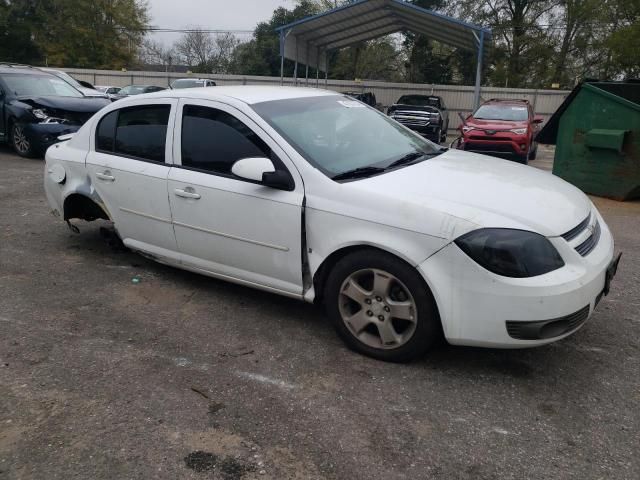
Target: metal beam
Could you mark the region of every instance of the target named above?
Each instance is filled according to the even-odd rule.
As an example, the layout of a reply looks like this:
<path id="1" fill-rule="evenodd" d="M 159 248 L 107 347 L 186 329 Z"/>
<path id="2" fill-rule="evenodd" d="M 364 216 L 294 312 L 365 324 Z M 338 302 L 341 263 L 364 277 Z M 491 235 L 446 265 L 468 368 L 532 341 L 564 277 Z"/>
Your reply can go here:
<path id="1" fill-rule="evenodd" d="M 327 45 L 327 48 L 335 49 L 339 49 L 346 48 L 353 45 L 375 38 L 381 37 L 382 36 L 391 34 L 402 30 L 404 28 L 401 26 L 394 26 L 394 28 L 383 31 L 378 35 L 374 36 L 367 36 L 363 38 L 357 38 L 359 36 L 353 36 L 358 39 L 351 41 L 347 43 L 342 43 L 335 45 L 333 44 Z"/>
<path id="2" fill-rule="evenodd" d="M 476 79 L 474 93 L 474 111 L 479 107 L 480 101 L 480 93 L 482 70 L 482 66 L 484 51 L 484 35 L 485 33 L 482 29 L 479 34 L 477 64 Z"/>
<path id="3" fill-rule="evenodd" d="M 424 22 L 418 18 L 411 18 L 401 14 L 397 15 L 409 28 L 409 29 L 422 34 L 430 38 L 455 47 L 475 51 L 474 42 L 469 37 L 468 32 L 464 32 L 457 36 L 453 36 L 449 33 L 444 33 L 444 31 L 439 29 L 435 26 Z"/>
<path id="4" fill-rule="evenodd" d="M 341 42 L 345 40 L 348 40 L 354 37 L 367 34 L 378 31 L 378 30 L 385 29 L 390 26 L 396 25 L 398 24 L 397 20 L 393 19 L 391 23 L 388 22 L 384 24 L 364 30 L 365 31 L 351 33 L 346 36 L 338 38 L 332 38 L 331 40 L 324 43 L 318 43 L 317 45 L 321 47 Z M 354 29 L 350 29 L 349 32 L 353 32 Z M 377 37 L 378 35 L 377 36 L 371 38 Z"/>
<path id="5" fill-rule="evenodd" d="M 351 16 L 316 28 L 307 32 L 301 32 L 295 36 L 300 37 L 306 41 L 314 42 L 314 41 L 331 35 L 340 33 L 364 26 L 374 22 L 388 18 L 390 14 L 387 8 L 384 9 L 384 14 L 372 19 L 371 18 L 365 19 L 363 14 L 361 21 L 358 17 Z M 350 25 L 346 28 L 340 28 L 336 29 L 332 28 L 344 23 L 358 21 L 360 22 L 354 25 Z M 378 12 L 380 10 L 372 10 L 371 12 L 367 12 L 368 15 Z M 324 27 L 329 28 L 329 31 L 324 31 Z M 313 35 L 311 37 L 307 38 L 309 35 Z"/>

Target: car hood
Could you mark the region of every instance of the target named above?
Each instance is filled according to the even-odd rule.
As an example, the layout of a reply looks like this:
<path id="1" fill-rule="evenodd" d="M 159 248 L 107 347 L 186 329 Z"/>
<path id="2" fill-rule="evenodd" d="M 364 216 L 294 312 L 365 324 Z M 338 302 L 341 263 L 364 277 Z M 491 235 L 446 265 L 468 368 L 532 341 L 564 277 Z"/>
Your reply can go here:
<path id="1" fill-rule="evenodd" d="M 108 99 L 102 98 L 78 97 L 46 96 L 40 96 L 36 97 L 30 96 L 22 96 L 18 98 L 20 102 L 28 104 L 35 108 L 48 108 L 79 113 L 94 113 L 111 103 Z"/>
<path id="2" fill-rule="evenodd" d="M 465 121 L 467 126 L 476 127 L 483 129 L 496 130 L 505 130 L 519 128 L 523 128 L 528 126 L 528 121 L 514 121 L 492 120 L 486 120 L 480 119 L 470 118 Z"/>
<path id="3" fill-rule="evenodd" d="M 509 161 L 458 150 L 449 150 L 437 157 L 384 174 L 344 184 L 358 192 L 357 197 L 375 210 L 376 220 L 431 235 L 451 238 L 479 227 L 511 228 L 531 230 L 546 236 L 559 236 L 573 228 L 588 215 L 591 209 L 591 203 L 587 196 L 577 188 L 548 172 Z"/>

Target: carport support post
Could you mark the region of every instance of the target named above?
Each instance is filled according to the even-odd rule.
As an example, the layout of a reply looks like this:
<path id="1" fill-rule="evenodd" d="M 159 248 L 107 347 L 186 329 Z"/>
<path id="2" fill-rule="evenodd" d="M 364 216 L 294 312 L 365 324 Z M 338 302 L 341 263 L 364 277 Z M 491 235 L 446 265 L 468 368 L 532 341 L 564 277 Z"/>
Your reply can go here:
<path id="1" fill-rule="evenodd" d="M 281 63 L 280 82 L 281 86 L 284 85 L 284 49 L 285 37 L 284 30 L 280 30 L 280 51 Z"/>
<path id="2" fill-rule="evenodd" d="M 484 30 L 481 30 L 480 33 L 479 38 L 476 36 L 478 47 L 477 67 L 476 78 L 474 93 L 474 111 L 479 107 L 480 101 L 480 87 L 481 83 L 482 67 L 484 43 Z"/>

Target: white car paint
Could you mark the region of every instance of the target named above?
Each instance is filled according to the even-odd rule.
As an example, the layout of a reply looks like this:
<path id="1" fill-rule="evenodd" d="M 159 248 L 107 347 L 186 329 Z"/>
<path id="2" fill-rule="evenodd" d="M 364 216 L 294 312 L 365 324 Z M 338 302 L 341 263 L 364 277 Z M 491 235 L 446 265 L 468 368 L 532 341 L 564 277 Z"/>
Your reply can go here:
<path id="1" fill-rule="evenodd" d="M 213 89 L 170 90 L 127 98 L 102 109 L 68 141 L 52 146 L 46 154 L 46 172 L 55 166 L 56 178 L 45 173 L 45 189 L 49 203 L 58 215 L 63 215 L 64 199 L 79 192 L 103 206 L 125 244 L 164 263 L 312 302 L 316 295 L 311 281 L 325 259 L 342 248 L 369 245 L 390 252 L 416 268 L 433 291 L 447 340 L 457 344 L 503 347 L 520 347 L 544 344 L 559 339 L 515 340 L 507 334 L 504 321 L 531 321 L 558 318 L 588 305 L 592 314 L 596 297 L 603 290 L 606 269 L 613 257 L 613 239 L 601 216 L 584 193 L 549 173 L 515 163 L 452 149 L 433 159 L 368 178 L 342 183 L 333 181 L 307 161 L 250 107 L 257 102 L 337 94 L 316 89 L 271 87 L 217 87 Z M 228 112 L 244 122 L 278 155 L 295 180 L 295 190 L 283 191 L 236 179 L 171 166 L 181 164 L 181 114 L 184 104 L 210 106 Z M 565 267 L 533 278 L 505 278 L 482 268 L 452 242 L 459 236 L 476 229 L 489 227 L 529 230 L 548 237 L 563 258 Z M 166 165 L 157 165 L 95 152 L 94 133 L 98 120 L 114 109 L 157 102 L 172 104 L 167 140 Z M 573 248 L 584 239 L 582 235 L 568 243 L 561 237 L 592 212 L 603 228 L 598 246 L 586 257 L 581 257 Z M 62 185 L 54 180 L 60 176 L 58 164 L 66 170 L 66 180 Z"/>

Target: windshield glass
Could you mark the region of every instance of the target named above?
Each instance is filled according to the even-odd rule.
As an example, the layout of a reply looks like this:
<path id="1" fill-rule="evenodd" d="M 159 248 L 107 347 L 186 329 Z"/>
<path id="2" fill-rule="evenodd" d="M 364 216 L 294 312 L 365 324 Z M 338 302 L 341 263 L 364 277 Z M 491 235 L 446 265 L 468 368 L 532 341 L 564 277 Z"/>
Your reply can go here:
<path id="1" fill-rule="evenodd" d="M 400 98 L 397 103 L 402 105 L 423 106 L 430 106 L 439 107 L 439 100 L 438 98 L 419 95 L 405 95 Z"/>
<path id="2" fill-rule="evenodd" d="M 134 95 L 141 94 L 145 93 L 145 91 L 147 87 L 145 86 L 141 86 L 131 85 L 121 89 L 118 93 L 126 95 Z"/>
<path id="3" fill-rule="evenodd" d="M 53 76 L 41 74 L 6 74 L 2 77 L 9 91 L 13 92 L 17 96 L 53 96 L 80 97 L 84 96 L 80 92 L 63 80 Z"/>
<path id="4" fill-rule="evenodd" d="M 528 118 L 528 110 L 526 106 L 516 105 L 504 105 L 488 104 L 480 107 L 473 116 L 476 119 L 496 120 L 515 121 L 526 121 Z"/>
<path id="5" fill-rule="evenodd" d="M 174 81 L 171 85 L 173 89 L 189 88 L 198 87 L 203 87 L 204 85 L 204 81 L 202 80 L 190 79 L 187 79 L 183 80 L 178 80 Z"/>
<path id="6" fill-rule="evenodd" d="M 379 112 L 345 96 L 318 96 L 313 97 L 265 102 L 253 105 L 253 109 L 286 139 L 303 157 L 330 177 L 358 168 L 369 167 L 386 167 L 409 154 L 432 154 L 440 152 L 440 147 L 403 127 Z"/>
<path id="7" fill-rule="evenodd" d="M 66 81 L 74 87 L 77 88 L 83 88 L 83 86 L 76 80 L 68 74 L 66 72 L 56 71 L 54 72 L 50 72 Z"/>

